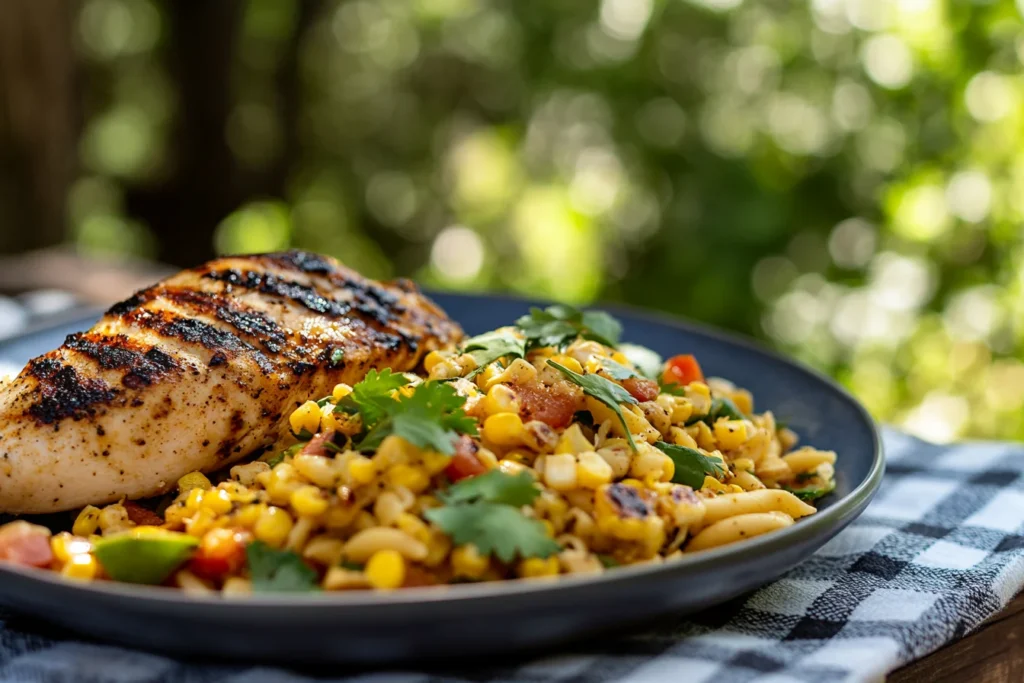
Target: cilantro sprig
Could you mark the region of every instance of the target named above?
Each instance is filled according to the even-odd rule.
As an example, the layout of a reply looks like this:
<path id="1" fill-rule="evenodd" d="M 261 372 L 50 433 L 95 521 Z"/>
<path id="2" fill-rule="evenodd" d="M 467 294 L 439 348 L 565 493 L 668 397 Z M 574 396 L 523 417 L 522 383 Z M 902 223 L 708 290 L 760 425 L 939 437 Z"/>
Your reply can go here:
<path id="1" fill-rule="evenodd" d="M 306 564 L 299 555 L 291 551 L 277 550 L 260 541 L 253 541 L 245 548 L 254 592 L 308 592 L 318 590 L 316 572 Z"/>
<path id="2" fill-rule="evenodd" d="M 525 516 L 520 508 L 531 503 L 540 493 L 531 476 L 524 472 L 514 475 L 505 474 L 498 469 L 481 475 L 464 479 L 439 496 L 445 505 L 425 511 L 425 516 L 450 536 L 456 545 L 473 544 L 482 555 L 493 555 L 506 564 L 518 557 L 548 557 L 560 551 L 560 545 L 548 536 L 540 521 Z"/>
<path id="3" fill-rule="evenodd" d="M 477 421 L 464 412 L 465 398 L 457 394 L 456 390 L 448 384 L 440 382 L 424 382 L 416 387 L 410 395 L 401 397 L 397 400 L 391 398 L 369 401 L 366 409 L 360 403 L 360 410 L 366 431 L 365 435 L 356 446 L 357 450 L 364 451 L 376 449 L 386 437 L 393 434 L 401 437 L 421 448 L 429 448 L 448 455 L 454 454 L 456 440 L 459 434 L 477 435 Z"/>
<path id="4" fill-rule="evenodd" d="M 526 341 L 518 338 L 509 331 L 493 331 L 472 338 L 466 341 L 462 351 L 473 357 L 476 363 L 476 368 L 466 376 L 467 379 L 473 377 L 483 370 L 487 365 L 503 357 L 509 356 L 516 358 L 524 357 L 526 352 Z"/>
<path id="5" fill-rule="evenodd" d="M 745 415 L 740 410 L 732 400 L 726 397 L 720 397 L 712 400 L 709 411 L 706 415 L 698 416 L 694 416 L 688 419 L 685 424 L 688 426 L 700 422 L 704 422 L 712 426 L 719 418 L 725 418 L 731 420 L 736 420 L 745 419 Z"/>
<path id="6" fill-rule="evenodd" d="M 694 489 L 701 489 L 706 475 L 719 478 L 727 474 L 723 459 L 707 456 L 697 450 L 686 447 L 660 441 L 653 444 L 660 450 L 670 457 L 673 461 L 675 466 L 672 482 L 689 486 Z"/>
<path id="7" fill-rule="evenodd" d="M 663 362 L 661 355 L 651 349 L 640 345 L 629 343 L 624 343 L 619 345 L 618 350 L 625 355 L 628 360 L 639 370 L 640 374 L 649 379 L 656 380 L 660 379 L 662 374 Z"/>
<path id="8" fill-rule="evenodd" d="M 603 311 L 581 311 L 568 305 L 558 304 L 543 309 L 531 308 L 529 314 L 519 318 L 516 323 L 526 337 L 527 349 L 548 346 L 563 347 L 578 336 L 612 347 L 618 345 L 622 332 L 622 325 L 613 317 Z"/>
<path id="9" fill-rule="evenodd" d="M 628 391 L 618 384 L 596 374 L 581 375 L 549 359 L 548 364 L 560 371 L 566 378 L 583 389 L 584 393 L 594 398 L 607 406 L 618 416 L 627 439 L 632 449 L 636 451 L 636 445 L 630 432 L 621 408 L 622 403 L 637 405 L 638 401 Z"/>
<path id="10" fill-rule="evenodd" d="M 610 359 L 601 359 L 601 364 L 603 368 L 613 379 L 621 381 L 627 379 L 639 377 L 639 373 L 634 369 Z"/>
<path id="11" fill-rule="evenodd" d="M 403 373 L 393 373 L 389 368 L 378 371 L 372 368 L 363 379 L 352 387 L 352 392 L 339 401 L 334 412 L 361 413 L 364 425 L 374 424 L 388 414 L 390 404 L 394 402 L 392 392 L 405 386 L 410 382 Z"/>

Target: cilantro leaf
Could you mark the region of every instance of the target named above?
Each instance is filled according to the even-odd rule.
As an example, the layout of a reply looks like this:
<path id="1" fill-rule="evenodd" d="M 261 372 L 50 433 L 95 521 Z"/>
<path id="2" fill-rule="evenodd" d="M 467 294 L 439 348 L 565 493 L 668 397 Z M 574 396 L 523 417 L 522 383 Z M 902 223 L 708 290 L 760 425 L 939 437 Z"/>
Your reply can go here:
<path id="1" fill-rule="evenodd" d="M 783 487 L 783 489 L 792 493 L 805 502 L 810 502 L 822 497 L 830 493 L 835 489 L 836 483 L 833 478 L 827 485 L 821 486 L 811 486 L 800 488 Z"/>
<path id="2" fill-rule="evenodd" d="M 411 396 L 404 396 L 396 401 L 389 398 L 377 406 L 384 412 L 359 444 L 358 450 L 371 450 L 379 446 L 386 436 L 395 434 L 422 448 L 430 448 L 449 455 L 454 454 L 454 442 L 459 434 L 477 435 L 476 419 L 466 415 L 463 409 L 465 398 L 459 395 L 453 387 L 444 382 L 424 382 L 416 387 Z"/>
<path id="3" fill-rule="evenodd" d="M 525 516 L 517 507 L 495 503 L 479 501 L 435 508 L 425 511 L 425 516 L 448 534 L 456 545 L 473 544 L 482 555 L 494 555 L 503 562 L 511 562 L 517 557 L 548 557 L 561 551 L 560 545 L 548 536 L 544 527 L 540 521 Z"/>
<path id="4" fill-rule="evenodd" d="M 300 442 L 292 445 L 266 461 L 268 465 L 272 468 L 283 461 L 286 457 L 295 455 L 297 453 L 307 444 L 303 442 Z"/>
<path id="5" fill-rule="evenodd" d="M 341 400 L 335 408 L 335 412 L 358 412 L 362 415 L 363 425 L 372 425 L 387 415 L 390 408 L 390 404 L 395 402 L 391 395 L 393 391 L 409 384 L 408 379 L 403 373 L 393 373 L 390 369 L 386 368 L 379 372 L 373 368 L 368 372 L 364 379 L 352 387 L 352 392 Z"/>
<path id="6" fill-rule="evenodd" d="M 653 444 L 672 459 L 675 465 L 675 471 L 671 481 L 677 483 L 689 486 L 696 490 L 702 487 L 706 475 L 719 478 L 726 474 L 724 461 L 718 458 L 709 457 L 696 450 L 686 447 L 660 441 Z"/>
<path id="7" fill-rule="evenodd" d="M 524 357 L 526 350 L 526 342 L 507 331 L 494 331 L 468 339 L 464 346 L 462 351 L 473 357 L 476 362 L 477 367 L 465 377 L 468 379 L 473 377 L 483 370 L 488 364 L 505 356 Z"/>
<path id="8" fill-rule="evenodd" d="M 603 554 L 598 554 L 597 558 L 604 568 L 611 568 L 621 566 L 621 563 L 611 555 Z"/>
<path id="9" fill-rule="evenodd" d="M 732 400 L 726 397 L 722 397 L 713 399 L 708 413 L 702 416 L 692 416 L 684 423 L 688 426 L 702 421 L 712 426 L 719 418 L 726 418 L 732 420 L 745 419 L 745 416 L 739 409 Z"/>
<path id="10" fill-rule="evenodd" d="M 685 387 L 677 383 L 669 383 L 667 384 L 659 382 L 659 392 L 676 396 L 685 396 Z"/>
<path id="11" fill-rule="evenodd" d="M 562 347 L 578 336 L 613 347 L 618 343 L 622 330 L 621 324 L 613 317 L 602 311 L 581 311 L 568 305 L 558 304 L 543 309 L 531 308 L 530 313 L 519 318 L 516 324 L 526 335 L 527 348 L 550 346 Z"/>
<path id="12" fill-rule="evenodd" d="M 639 377 L 638 373 L 632 368 L 628 367 L 610 359 L 602 359 L 601 364 L 603 368 L 613 379 L 622 381 L 627 379 Z"/>
<path id="13" fill-rule="evenodd" d="M 253 541 L 245 548 L 254 592 L 306 592 L 318 590 L 316 572 L 303 562 L 300 556 L 291 551 L 279 551 L 260 541 Z"/>
<path id="14" fill-rule="evenodd" d="M 619 418 L 629 443 L 633 450 L 636 451 L 636 446 L 622 412 L 620 404 L 624 403 L 636 405 L 638 401 L 623 387 L 605 378 L 595 374 L 583 375 L 578 374 L 549 359 L 548 364 L 556 368 L 571 381 L 581 387 L 586 394 L 596 399 L 610 408 Z"/>
<path id="15" fill-rule="evenodd" d="M 650 379 L 657 380 L 662 376 L 663 360 L 661 355 L 650 349 L 640 345 L 628 343 L 622 343 L 618 348 L 626 357 L 640 372 L 640 374 Z"/>
<path id="16" fill-rule="evenodd" d="M 533 477 L 526 472 L 511 475 L 495 469 L 480 475 L 463 479 L 437 496 L 447 505 L 481 500 L 486 502 L 517 506 L 529 505 L 541 492 L 535 485 Z"/>

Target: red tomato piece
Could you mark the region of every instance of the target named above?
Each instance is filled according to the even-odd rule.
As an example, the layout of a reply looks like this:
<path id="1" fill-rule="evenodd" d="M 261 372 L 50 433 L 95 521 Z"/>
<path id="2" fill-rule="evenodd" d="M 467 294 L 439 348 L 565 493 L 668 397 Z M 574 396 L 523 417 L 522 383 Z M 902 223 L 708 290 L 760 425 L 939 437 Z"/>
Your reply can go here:
<path id="1" fill-rule="evenodd" d="M 516 386 L 516 394 L 520 404 L 520 413 L 523 421 L 536 420 L 544 423 L 553 428 L 563 428 L 570 424 L 576 411 L 576 401 L 573 395 L 557 386 L 547 387 L 539 385 Z"/>
<path id="2" fill-rule="evenodd" d="M 704 376 L 701 368 L 695 357 L 689 354 L 675 356 L 666 361 L 663 373 L 663 384 L 677 384 L 681 386 L 685 386 L 694 381 L 704 382 Z"/>
<path id="3" fill-rule="evenodd" d="M 629 378 L 621 382 L 622 386 L 636 399 L 641 402 L 653 401 L 659 396 L 659 387 L 657 383 L 652 380 L 641 378 Z"/>
<path id="4" fill-rule="evenodd" d="M 246 546 L 252 537 L 248 532 L 236 529 L 215 528 L 204 535 L 196 552 L 190 562 L 190 568 L 196 575 L 210 579 L 221 579 L 241 569 L 246 561 Z"/>
<path id="5" fill-rule="evenodd" d="M 164 524 L 164 519 L 154 512 L 132 501 L 125 501 L 123 504 L 127 512 L 128 518 L 134 523 L 138 525 L 151 526 L 160 526 Z"/>
<path id="6" fill-rule="evenodd" d="M 53 560 L 53 556 L 50 543 L 50 533 L 46 528 L 20 520 L 8 524 L 0 529 L 0 558 L 20 565 L 44 568 L 50 566 Z"/>
<path id="7" fill-rule="evenodd" d="M 466 478 L 485 473 L 488 469 L 477 457 L 478 446 L 469 436 L 463 435 L 456 441 L 455 453 L 444 471 L 449 480 L 454 483 Z"/>

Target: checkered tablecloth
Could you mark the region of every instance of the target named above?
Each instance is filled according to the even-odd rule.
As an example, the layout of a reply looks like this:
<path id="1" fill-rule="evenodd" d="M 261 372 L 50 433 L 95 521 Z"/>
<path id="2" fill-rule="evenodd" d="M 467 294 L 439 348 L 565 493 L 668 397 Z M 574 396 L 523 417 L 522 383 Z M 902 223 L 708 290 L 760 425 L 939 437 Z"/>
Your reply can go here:
<path id="1" fill-rule="evenodd" d="M 425 672 L 385 671 L 344 679 L 350 681 L 531 681 L 539 683 L 625 680 L 634 683 L 749 683 L 805 683 L 875 681 L 901 665 L 921 657 L 970 632 L 1009 601 L 1024 583 L 1024 446 L 1004 444 L 929 445 L 889 429 L 884 435 L 889 467 L 880 493 L 862 517 L 807 561 L 776 582 L 732 602 L 655 631 L 584 643 L 547 658 L 504 667 Z M 0 681 L 95 681 L 99 683 L 244 681 L 293 683 L 308 680 L 304 673 L 264 667 L 224 666 L 189 663 L 99 644 L 76 641 L 18 617 L 9 617 L 0 631 Z"/>

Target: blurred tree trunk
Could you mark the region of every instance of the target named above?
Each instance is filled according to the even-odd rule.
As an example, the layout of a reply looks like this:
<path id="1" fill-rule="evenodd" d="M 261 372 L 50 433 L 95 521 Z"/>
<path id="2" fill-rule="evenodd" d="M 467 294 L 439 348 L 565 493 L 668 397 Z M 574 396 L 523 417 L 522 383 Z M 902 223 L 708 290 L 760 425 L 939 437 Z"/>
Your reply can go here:
<path id="1" fill-rule="evenodd" d="M 73 29 L 78 3 L 70 0 L 1 0 L 0 5 L 0 251 L 17 251 L 57 244 L 65 239 L 66 197 L 76 169 L 78 117 Z"/>

